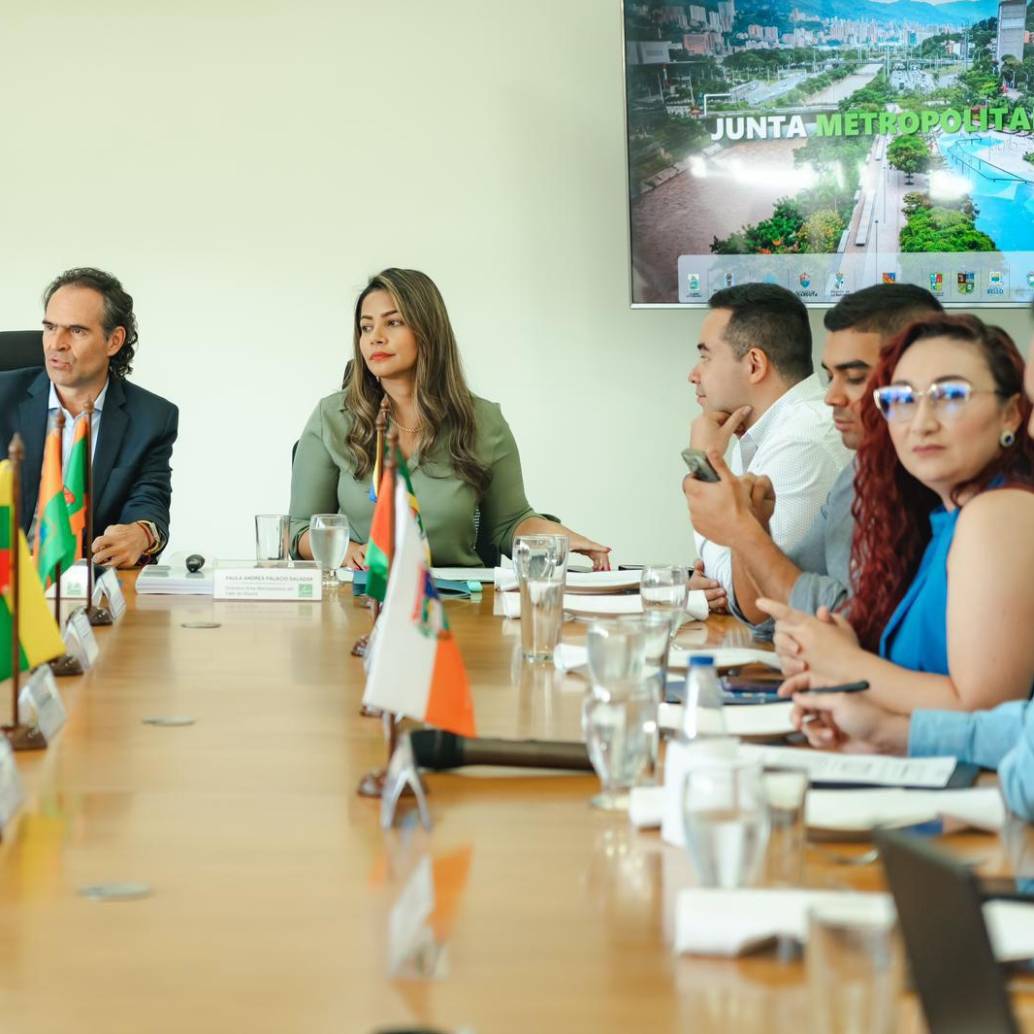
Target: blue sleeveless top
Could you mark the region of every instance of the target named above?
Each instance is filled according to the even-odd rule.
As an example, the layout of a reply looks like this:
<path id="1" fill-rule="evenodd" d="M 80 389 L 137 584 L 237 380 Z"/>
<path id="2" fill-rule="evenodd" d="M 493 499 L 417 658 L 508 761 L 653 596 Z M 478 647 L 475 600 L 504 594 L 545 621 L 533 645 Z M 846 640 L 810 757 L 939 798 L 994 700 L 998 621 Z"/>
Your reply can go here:
<path id="1" fill-rule="evenodd" d="M 949 674 L 947 644 L 947 560 L 961 508 L 949 512 L 941 505 L 930 513 L 932 536 L 922 557 L 916 576 L 886 625 L 880 640 L 879 655 L 906 669 L 945 675 Z"/>

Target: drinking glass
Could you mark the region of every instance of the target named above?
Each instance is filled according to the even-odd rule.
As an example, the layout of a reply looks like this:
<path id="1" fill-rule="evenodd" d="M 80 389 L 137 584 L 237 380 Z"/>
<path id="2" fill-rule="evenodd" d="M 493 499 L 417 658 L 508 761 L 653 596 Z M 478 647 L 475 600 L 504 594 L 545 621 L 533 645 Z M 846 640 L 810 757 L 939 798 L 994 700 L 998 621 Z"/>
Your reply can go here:
<path id="1" fill-rule="evenodd" d="M 289 516 L 277 514 L 261 514 L 255 516 L 256 538 L 256 560 L 261 561 L 282 561 L 289 558 Z"/>
<path id="2" fill-rule="evenodd" d="M 765 883 L 774 886 L 799 886 L 803 883 L 806 833 L 805 814 L 809 778 L 805 769 L 765 767 L 762 776 L 763 790 L 768 809 L 770 829 L 765 865 Z"/>
<path id="3" fill-rule="evenodd" d="M 588 668 L 593 694 L 605 698 L 618 698 L 636 694 L 643 690 L 646 637 L 642 629 L 613 621 L 602 620 L 591 623 L 587 635 Z"/>
<path id="4" fill-rule="evenodd" d="M 550 661 L 560 637 L 563 616 L 562 602 L 569 538 L 561 535 L 532 535 L 518 537 L 514 540 L 512 558 L 520 592 L 521 608 L 521 631 L 522 651 L 524 658 L 531 661 Z"/>
<path id="5" fill-rule="evenodd" d="M 670 637 L 674 637 L 682 623 L 687 598 L 690 575 L 688 568 L 676 565 L 650 565 L 643 568 L 640 590 L 644 612 L 656 610 L 668 615 L 670 623 Z"/>
<path id="6" fill-rule="evenodd" d="M 649 611 L 640 615 L 620 617 L 620 622 L 623 626 L 641 631 L 644 638 L 644 658 L 642 680 L 643 691 L 653 699 L 657 707 L 665 700 L 670 642 L 670 622 L 667 614 L 657 611 Z M 660 729 L 657 716 L 651 724 L 651 749 L 647 769 L 647 783 L 656 784 L 658 778 Z"/>
<path id="7" fill-rule="evenodd" d="M 806 956 L 812 1029 L 823 1034 L 891 1034 L 895 1028 L 899 967 L 893 908 L 886 899 L 868 900 L 860 894 L 856 900 L 848 896 L 814 905 L 809 912 Z"/>
<path id="8" fill-rule="evenodd" d="M 626 810 L 628 806 L 628 792 L 636 783 L 649 760 L 651 735 L 649 723 L 656 721 L 656 705 L 650 697 L 641 693 L 615 698 L 605 698 L 589 693 L 583 705 L 583 730 L 589 757 L 601 782 L 602 792 L 590 800 L 593 807 L 609 811 Z"/>
<path id="9" fill-rule="evenodd" d="M 316 514 L 311 517 L 309 528 L 310 546 L 314 559 L 323 572 L 323 592 L 335 590 L 337 584 L 337 570 L 342 566 L 348 549 L 350 529 L 347 515 L 336 514 Z"/>
<path id="10" fill-rule="evenodd" d="M 686 843 L 699 887 L 737 888 L 754 884 L 759 877 L 769 831 L 769 821 L 762 780 L 762 768 L 757 762 L 736 758 L 706 757 L 688 768 L 684 782 L 682 806 Z"/>

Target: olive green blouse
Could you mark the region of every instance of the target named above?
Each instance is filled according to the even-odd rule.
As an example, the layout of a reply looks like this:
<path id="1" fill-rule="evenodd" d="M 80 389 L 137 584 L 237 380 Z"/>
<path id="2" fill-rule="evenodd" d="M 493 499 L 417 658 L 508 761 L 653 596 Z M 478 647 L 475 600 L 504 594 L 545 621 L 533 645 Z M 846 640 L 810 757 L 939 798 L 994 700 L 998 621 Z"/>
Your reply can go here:
<path id="1" fill-rule="evenodd" d="M 526 500 L 518 448 L 498 404 L 473 396 L 476 426 L 475 454 L 489 469 L 491 480 L 480 500 L 471 486 L 456 475 L 449 462 L 447 443 L 440 442 L 428 456 L 414 455 L 407 461 L 430 547 L 435 566 L 482 566 L 475 548 L 475 511 L 479 509 L 482 534 L 509 556 L 514 530 L 526 517 L 537 516 Z M 371 475 L 356 481 L 344 445 L 352 418 L 345 408 L 345 392 L 338 392 L 322 399 L 312 414 L 299 441 L 293 465 L 290 509 L 292 554 L 297 555 L 297 543 L 315 513 L 341 512 L 348 517 L 353 541 L 367 542 L 374 506 L 370 498 Z"/>

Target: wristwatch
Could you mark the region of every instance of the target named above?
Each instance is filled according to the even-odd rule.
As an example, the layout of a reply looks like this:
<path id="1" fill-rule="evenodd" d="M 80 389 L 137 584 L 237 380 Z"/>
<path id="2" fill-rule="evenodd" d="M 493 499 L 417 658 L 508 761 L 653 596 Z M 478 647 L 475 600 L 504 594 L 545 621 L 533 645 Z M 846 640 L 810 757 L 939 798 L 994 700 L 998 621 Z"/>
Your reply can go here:
<path id="1" fill-rule="evenodd" d="M 142 528 L 147 536 L 148 540 L 148 545 L 143 555 L 148 556 L 153 556 L 157 554 L 163 546 L 160 534 L 156 526 L 153 522 L 146 520 L 139 520 L 135 523 Z"/>

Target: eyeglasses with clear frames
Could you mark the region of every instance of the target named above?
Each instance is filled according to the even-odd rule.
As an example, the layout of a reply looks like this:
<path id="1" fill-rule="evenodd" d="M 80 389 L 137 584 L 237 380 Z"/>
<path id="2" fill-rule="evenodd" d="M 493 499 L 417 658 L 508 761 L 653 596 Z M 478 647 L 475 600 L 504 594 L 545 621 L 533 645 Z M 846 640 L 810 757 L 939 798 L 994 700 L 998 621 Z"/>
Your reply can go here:
<path id="1" fill-rule="evenodd" d="M 937 381 L 925 391 L 917 391 L 909 385 L 890 385 L 874 389 L 873 396 L 875 403 L 888 422 L 902 423 L 912 421 L 918 409 L 920 399 L 926 397 L 935 413 L 942 418 L 951 419 L 958 416 L 972 396 L 983 394 L 1002 395 L 999 391 L 992 389 L 976 389 L 967 381 L 961 380 Z"/>

